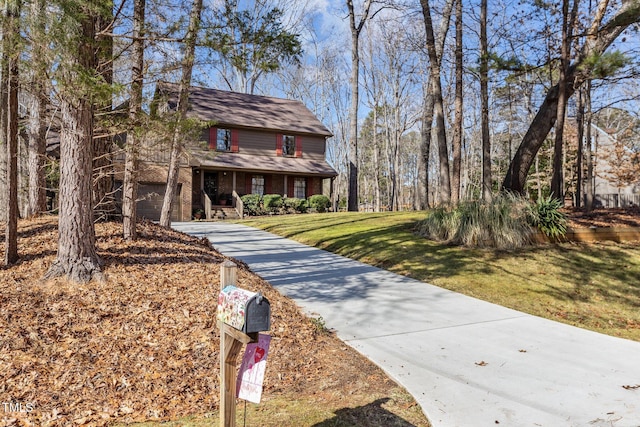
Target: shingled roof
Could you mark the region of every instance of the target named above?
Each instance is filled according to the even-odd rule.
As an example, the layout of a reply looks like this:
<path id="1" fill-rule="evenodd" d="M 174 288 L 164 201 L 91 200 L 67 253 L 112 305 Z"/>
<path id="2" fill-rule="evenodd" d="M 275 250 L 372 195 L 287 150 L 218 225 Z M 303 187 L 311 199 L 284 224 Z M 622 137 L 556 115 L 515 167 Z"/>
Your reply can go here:
<path id="1" fill-rule="evenodd" d="M 208 121 L 212 121 L 219 125 L 234 127 L 261 129 L 284 132 L 319 135 L 328 137 L 333 135 L 301 101 L 233 92 L 194 86 L 190 87 L 188 117 Z M 169 109 L 175 109 L 177 104 L 179 89 L 179 85 L 174 83 L 159 82 L 157 86 L 157 94 L 167 100 Z"/>

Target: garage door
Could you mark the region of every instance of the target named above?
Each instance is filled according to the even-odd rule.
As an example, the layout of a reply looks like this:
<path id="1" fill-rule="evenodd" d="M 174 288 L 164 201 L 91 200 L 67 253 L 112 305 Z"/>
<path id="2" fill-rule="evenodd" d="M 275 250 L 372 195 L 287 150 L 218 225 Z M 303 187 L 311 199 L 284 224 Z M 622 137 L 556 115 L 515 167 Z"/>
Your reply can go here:
<path id="1" fill-rule="evenodd" d="M 166 184 L 140 184 L 138 191 L 137 216 L 139 219 L 144 218 L 155 221 L 159 220 L 165 192 Z M 180 221 L 181 203 L 181 186 L 179 183 L 172 206 L 171 221 Z"/>

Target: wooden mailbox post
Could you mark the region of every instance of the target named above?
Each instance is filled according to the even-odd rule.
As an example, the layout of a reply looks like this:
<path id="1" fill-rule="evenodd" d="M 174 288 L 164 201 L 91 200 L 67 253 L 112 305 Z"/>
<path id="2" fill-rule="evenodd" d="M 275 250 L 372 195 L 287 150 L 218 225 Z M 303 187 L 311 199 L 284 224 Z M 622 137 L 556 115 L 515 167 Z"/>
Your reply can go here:
<path id="1" fill-rule="evenodd" d="M 237 377 L 236 360 L 240 351 L 245 344 L 258 341 L 258 331 L 245 327 L 246 333 L 218 319 L 218 325 L 220 332 L 220 370 L 221 374 L 220 383 L 220 427 L 236 427 L 236 381 Z M 220 276 L 221 292 L 228 286 L 235 286 L 237 278 L 237 265 L 230 261 L 225 261 L 221 266 Z M 264 298 L 267 308 L 258 314 L 270 316 L 270 310 L 268 306 L 268 301 Z M 262 324 L 266 324 L 267 330 L 271 319 L 261 316 Z M 247 304 L 245 316 L 247 316 L 250 308 Z"/>

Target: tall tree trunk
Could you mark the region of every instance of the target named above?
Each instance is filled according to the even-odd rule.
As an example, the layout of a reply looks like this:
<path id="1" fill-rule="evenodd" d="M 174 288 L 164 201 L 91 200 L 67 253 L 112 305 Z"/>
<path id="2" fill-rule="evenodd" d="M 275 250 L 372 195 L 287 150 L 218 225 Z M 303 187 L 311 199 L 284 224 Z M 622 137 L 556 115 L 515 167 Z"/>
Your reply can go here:
<path id="1" fill-rule="evenodd" d="M 357 29 L 351 28 L 352 38 L 352 44 L 351 65 L 352 67 L 350 79 L 351 97 L 351 104 L 349 112 L 350 127 L 349 132 L 348 177 L 349 175 L 348 188 L 348 195 L 347 210 L 351 212 L 357 212 L 359 203 L 358 178 L 358 114 L 359 92 L 359 81 L 358 83 L 359 67 L 358 38 Z"/>
<path id="2" fill-rule="evenodd" d="M 365 0 L 363 7 L 363 12 L 359 22 L 356 22 L 356 17 L 352 0 L 346 0 L 349 16 L 351 36 L 351 66 L 352 66 L 350 79 L 351 97 L 351 103 L 349 113 L 350 126 L 349 135 L 348 172 L 349 178 L 347 211 L 358 211 L 358 115 L 359 93 L 359 37 L 364 25 L 369 18 L 371 0 Z"/>
<path id="3" fill-rule="evenodd" d="M 487 35 L 487 0 L 481 0 L 480 25 L 480 76 L 481 110 L 482 155 L 482 199 L 486 201 L 490 201 L 492 197 L 492 182 L 491 159 L 491 146 L 489 126 L 489 108 L 488 85 L 488 65 L 489 57 Z"/>
<path id="4" fill-rule="evenodd" d="M 103 100 L 97 105 L 98 113 L 93 119 L 97 118 L 98 125 L 94 136 L 93 185 L 94 216 L 96 220 L 108 220 L 115 214 L 115 199 L 113 189 L 113 178 L 114 174 L 113 163 L 113 140 L 108 124 L 108 119 L 112 113 L 112 98 L 110 94 L 108 98 L 99 97 Z M 113 40 L 111 36 L 99 34 L 97 38 L 97 69 L 104 82 L 108 85 L 113 84 Z M 99 33 L 103 31 L 108 32 L 113 20 L 113 16 L 98 16 L 96 20 L 96 28 Z M 109 0 L 109 10 L 113 9 L 112 2 Z"/>
<path id="5" fill-rule="evenodd" d="M 129 118 L 131 129 L 128 133 L 125 150 L 125 161 L 123 183 L 122 207 L 123 217 L 123 237 L 127 240 L 134 240 L 138 237 L 136 228 L 137 216 L 136 203 L 138 191 L 138 181 L 137 177 L 139 160 L 140 136 L 140 121 L 142 109 L 142 97 L 144 74 L 144 44 L 143 35 L 145 19 L 146 0 L 134 0 L 134 18 L 132 64 L 132 79 L 130 95 Z"/>
<path id="6" fill-rule="evenodd" d="M 563 145 L 564 127 L 567 105 L 569 97 L 566 90 L 568 69 L 570 63 L 572 30 L 577 10 L 578 0 L 574 0 L 571 16 L 569 13 L 569 0 L 562 0 L 562 35 L 559 76 L 558 89 L 557 115 L 555 124 L 554 155 L 551 189 L 553 195 L 562 202 L 564 202 L 564 160 Z"/>
<path id="7" fill-rule="evenodd" d="M 439 160 L 440 184 L 440 202 L 444 204 L 449 204 L 451 200 L 451 192 L 449 162 L 445 123 L 444 108 L 444 104 L 442 92 L 440 63 L 438 57 L 429 2 L 428 0 L 421 0 L 426 36 L 426 44 L 430 62 L 430 71 L 433 78 L 433 86 L 434 108 L 436 128 L 436 138 L 438 146 Z"/>
<path id="8" fill-rule="evenodd" d="M 76 283 L 85 283 L 93 279 L 104 281 L 95 247 L 95 233 L 93 219 L 92 187 L 93 133 L 94 105 L 86 93 L 90 88 L 77 89 L 71 86 L 79 81 L 81 72 L 92 74 L 96 73 L 94 11 L 85 10 L 83 14 L 79 14 L 77 30 L 69 31 L 79 31 L 77 45 L 69 47 L 71 54 L 64 66 L 64 71 L 60 101 L 62 124 L 60 135 L 60 159 L 59 236 L 57 257 L 45 275 L 45 279 L 64 275 Z"/>
<path id="9" fill-rule="evenodd" d="M 594 66 L 585 61 L 587 58 L 601 55 L 627 27 L 640 19 L 640 0 L 632 0 L 622 3 L 621 7 L 606 24 L 601 25 L 606 9 L 607 0 L 601 0 L 600 6 L 593 21 L 585 44 L 574 62 L 567 70 L 565 96 L 567 100 L 589 77 Z M 544 100 L 523 139 L 510 164 L 509 169 L 502 185 L 503 189 L 524 194 L 525 185 L 528 172 L 537 153 L 557 118 L 558 112 L 559 84 L 555 84 L 547 93 Z"/>
<path id="10" fill-rule="evenodd" d="M 34 82 L 32 84 L 33 92 L 29 96 L 28 151 L 28 176 L 29 182 L 28 186 L 29 192 L 28 215 L 32 216 L 41 214 L 47 211 L 46 196 L 46 176 L 45 172 L 46 140 L 46 133 L 47 129 L 46 120 L 46 115 L 47 101 L 44 97 L 42 86 Z"/>
<path id="11" fill-rule="evenodd" d="M 455 53 L 455 107 L 454 130 L 452 145 L 452 175 L 451 190 L 452 204 L 457 205 L 460 200 L 461 162 L 461 156 L 463 133 L 463 32 L 462 23 L 463 25 L 462 10 L 462 0 L 456 0 L 456 17 L 455 24 L 456 30 Z"/>
<path id="12" fill-rule="evenodd" d="M 164 227 L 169 227 L 171 223 L 171 214 L 174 196 L 177 192 L 180 158 L 182 154 L 182 136 L 181 125 L 183 124 L 188 108 L 188 100 L 193 67 L 195 59 L 195 48 L 200 24 L 203 0 L 194 0 L 192 6 L 190 14 L 189 25 L 185 39 L 185 51 L 182 63 L 182 75 L 180 83 L 176 122 L 172 137 L 171 146 L 171 150 L 166 190 L 161 211 L 160 225 Z"/>
<path id="13" fill-rule="evenodd" d="M 3 34 L 3 59 L 7 64 L 2 71 L 2 84 L 6 87 L 8 104 L 6 135 L 7 151 L 7 211 L 5 241 L 5 265 L 11 265 L 18 261 L 17 231 L 18 209 L 18 90 L 19 79 L 18 68 L 19 53 L 16 48 L 20 32 L 19 28 L 20 4 L 19 0 L 9 0 L 6 4 L 6 17 Z"/>
<path id="14" fill-rule="evenodd" d="M 6 45 L 10 42 L 3 35 L 9 33 L 7 29 L 6 5 L 6 1 L 3 1 L 4 10 L 0 10 L 1 15 L 0 22 L 0 124 L 0 218 L 5 222 L 8 214 L 7 199 L 9 191 L 7 170 L 8 160 L 7 156 L 8 152 L 8 107 L 8 91 L 9 87 L 8 80 L 9 73 L 8 54 Z"/>
<path id="15" fill-rule="evenodd" d="M 576 116 L 577 126 L 577 147 L 576 170 L 577 179 L 576 190 L 576 207 L 580 208 L 582 206 L 583 190 L 583 158 L 584 136 L 584 108 L 583 95 L 584 89 L 582 88 L 578 91 L 577 102 L 577 112 Z"/>
<path id="16" fill-rule="evenodd" d="M 432 84 L 430 76 L 425 91 L 422 119 L 421 138 L 418 172 L 419 191 L 417 196 L 420 198 L 419 209 L 423 210 L 431 207 L 429 195 L 430 188 L 429 183 L 429 172 L 430 154 L 432 135 L 433 111 Z"/>
<path id="17" fill-rule="evenodd" d="M 426 209 L 431 207 L 429 171 L 430 155 L 432 136 L 432 130 L 434 114 L 433 78 L 433 74 L 429 73 L 428 81 L 425 87 L 425 94 L 422 118 L 421 138 L 418 179 L 420 183 L 420 209 Z M 444 45 L 449 27 L 453 6 L 454 0 L 447 0 L 444 9 L 436 47 L 436 56 L 440 58 L 444 49 Z"/>
<path id="18" fill-rule="evenodd" d="M 586 117 L 585 132 L 585 142 L 586 154 L 585 152 L 587 172 L 585 191 L 585 209 L 589 212 L 593 210 L 594 196 L 594 174 L 592 144 L 592 115 L 591 92 L 591 80 L 586 81 L 585 94 Z"/>
<path id="19" fill-rule="evenodd" d="M 431 207 L 429 193 L 430 189 L 429 180 L 429 173 L 430 155 L 432 135 L 433 111 L 433 106 L 431 88 L 431 80 L 429 79 L 425 96 L 422 116 L 421 139 L 418 172 L 418 178 L 420 190 L 418 196 L 420 199 L 419 208 L 423 210 Z"/>
<path id="20" fill-rule="evenodd" d="M 48 101 L 45 88 L 47 84 L 45 52 L 45 22 L 46 4 L 45 0 L 37 0 L 32 3 L 30 12 L 32 20 L 31 35 L 35 42 L 32 47 L 31 68 L 29 102 L 28 137 L 28 187 L 29 191 L 28 204 L 28 215 L 31 216 L 43 213 L 47 210 L 46 199 L 46 177 L 44 168 L 46 152 L 46 133 L 47 129 L 46 116 Z"/>
<path id="21" fill-rule="evenodd" d="M 391 211 L 399 211 L 399 187 L 398 183 L 400 172 L 400 168 L 399 149 L 401 137 L 401 130 L 399 129 L 400 117 L 399 101 L 396 100 L 394 111 L 393 147 L 392 155 L 393 159 L 392 188 Z M 396 89 L 395 94 L 399 93 Z"/>
<path id="22" fill-rule="evenodd" d="M 379 142 L 377 130 L 377 124 L 378 116 L 377 118 L 378 109 L 376 104 L 373 110 L 373 157 L 375 178 L 374 181 L 374 212 L 380 212 L 381 205 L 380 176 L 380 163 Z"/>

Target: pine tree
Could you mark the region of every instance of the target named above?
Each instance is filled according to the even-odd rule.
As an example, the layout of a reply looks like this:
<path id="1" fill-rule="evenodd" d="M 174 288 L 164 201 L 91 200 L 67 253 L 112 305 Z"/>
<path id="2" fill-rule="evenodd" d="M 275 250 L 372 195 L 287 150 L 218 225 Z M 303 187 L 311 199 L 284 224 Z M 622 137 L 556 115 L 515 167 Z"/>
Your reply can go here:
<path id="1" fill-rule="evenodd" d="M 93 279 L 103 280 L 99 259 L 96 252 L 92 194 L 93 138 L 95 105 L 99 99 L 100 87 L 103 81 L 97 69 L 96 50 L 96 23 L 99 17 L 110 13 L 109 2 L 93 3 L 71 1 L 60 3 L 61 18 L 55 29 L 60 64 L 56 77 L 62 122 L 60 137 L 59 241 L 56 259 L 47 272 L 45 278 L 64 276 L 77 283 L 84 283 Z"/>

